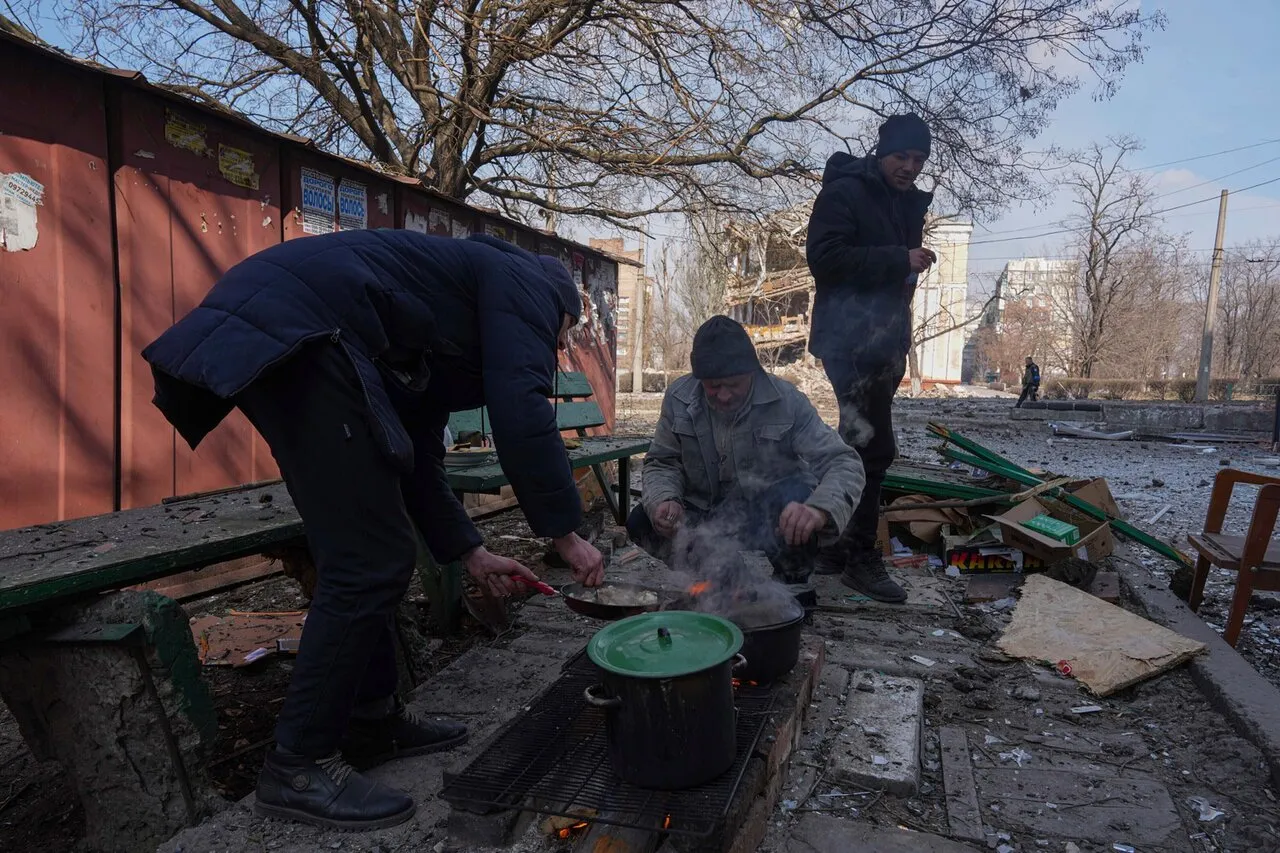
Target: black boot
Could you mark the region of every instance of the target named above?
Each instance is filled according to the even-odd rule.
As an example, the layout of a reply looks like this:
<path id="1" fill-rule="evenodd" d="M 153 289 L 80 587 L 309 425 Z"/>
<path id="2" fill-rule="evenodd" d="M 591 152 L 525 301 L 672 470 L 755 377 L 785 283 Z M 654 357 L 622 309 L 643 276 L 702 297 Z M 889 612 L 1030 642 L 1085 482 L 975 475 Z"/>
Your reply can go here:
<path id="1" fill-rule="evenodd" d="M 268 752 L 258 780 L 254 810 L 260 816 L 297 821 L 321 827 L 342 830 L 370 830 L 391 827 L 409 820 L 417 810 L 414 801 L 405 793 L 362 776 L 343 760 L 339 752 L 318 761 L 273 749 Z"/>
<path id="2" fill-rule="evenodd" d="M 380 715 L 375 707 L 357 708 L 352 716 L 342 748 L 343 756 L 357 769 L 364 770 L 393 759 L 422 755 L 447 750 L 464 743 L 469 735 L 465 724 L 450 720 L 429 720 L 419 717 L 409 710 L 398 697 L 388 697 Z"/>
<path id="3" fill-rule="evenodd" d="M 890 578 L 885 567 L 883 558 L 879 551 L 873 549 L 869 551 L 861 550 L 850 554 L 841 577 L 841 582 L 846 586 L 874 600 L 887 603 L 904 603 L 907 598 L 907 592 L 901 586 Z"/>

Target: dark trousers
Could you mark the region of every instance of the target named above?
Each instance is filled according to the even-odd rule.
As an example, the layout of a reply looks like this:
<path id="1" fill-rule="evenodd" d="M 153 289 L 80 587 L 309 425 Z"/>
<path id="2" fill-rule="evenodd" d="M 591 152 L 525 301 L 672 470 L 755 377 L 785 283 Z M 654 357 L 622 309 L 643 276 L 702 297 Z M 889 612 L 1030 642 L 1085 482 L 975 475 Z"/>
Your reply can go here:
<path id="1" fill-rule="evenodd" d="M 856 359 L 833 359 L 822 362 L 839 403 L 839 432 L 843 440 L 858 451 L 865 469 L 866 482 L 860 501 L 840 542 L 840 548 L 846 555 L 874 552 L 882 485 L 886 474 L 897 452 L 891 413 L 892 402 L 905 371 L 905 360 L 867 362 Z"/>
<path id="2" fill-rule="evenodd" d="M 688 541 L 688 548 L 723 548 L 728 541 L 736 551 L 763 551 L 775 568 L 775 573 L 786 583 L 801 583 L 812 573 L 816 549 L 814 545 L 790 546 L 779 536 L 778 523 L 781 512 L 791 502 L 803 503 L 812 493 L 815 485 L 810 477 L 794 476 L 778 482 L 759 494 L 749 497 L 735 490 L 705 513 L 686 505 L 683 524 L 686 529 L 714 529 L 715 536 L 704 541 L 695 536 Z M 658 534 L 643 506 L 636 506 L 629 515 L 626 525 L 630 540 L 658 559 L 672 561 L 673 541 Z M 687 558 L 696 561 L 698 556 L 691 554 Z"/>
<path id="3" fill-rule="evenodd" d="M 368 411 L 354 370 L 341 349 L 327 343 L 310 345 L 282 365 L 255 381 L 235 401 L 268 443 L 303 522 L 318 576 L 288 691 L 277 722 L 276 741 L 283 748 L 315 759 L 334 753 L 345 732 L 353 705 L 389 697 L 397 687 L 393 614 L 414 573 L 418 541 L 404 506 L 399 475 L 376 445 L 368 420 Z"/>
<path id="4" fill-rule="evenodd" d="M 1023 403 L 1029 399 L 1033 402 L 1038 401 L 1038 384 L 1036 385 L 1024 385 L 1015 407 L 1020 408 Z"/>

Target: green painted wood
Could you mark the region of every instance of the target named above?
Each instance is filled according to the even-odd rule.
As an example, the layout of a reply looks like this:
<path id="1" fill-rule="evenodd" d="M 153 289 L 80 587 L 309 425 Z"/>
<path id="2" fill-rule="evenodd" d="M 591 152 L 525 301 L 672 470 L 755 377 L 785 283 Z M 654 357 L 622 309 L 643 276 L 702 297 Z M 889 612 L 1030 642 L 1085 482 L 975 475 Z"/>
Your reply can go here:
<path id="1" fill-rule="evenodd" d="M 642 454 L 650 448 L 650 438 L 583 437 L 581 448 L 569 450 L 568 455 L 572 466 L 577 469 Z M 456 491 L 474 493 L 495 492 L 510 483 L 498 463 L 467 468 L 447 468 L 450 487 Z"/>
<path id="2" fill-rule="evenodd" d="M 605 425 L 606 421 L 599 405 L 592 401 L 577 401 L 575 402 L 561 402 L 556 406 L 557 426 L 562 431 L 567 431 L 591 428 Z M 492 424 L 486 415 L 482 425 L 480 408 L 452 414 L 449 420 L 449 428 L 455 437 L 465 432 L 481 432 L 492 434 Z"/>
<path id="3" fill-rule="evenodd" d="M 250 555 L 302 538 L 303 525 L 283 484 L 278 484 L 246 491 L 0 532 L 0 613 L 14 612 L 70 597 L 126 587 L 180 572 Z"/>
<path id="4" fill-rule="evenodd" d="M 576 398 L 590 398 L 594 396 L 594 392 L 586 375 L 580 372 L 560 372 L 558 376 L 554 390 L 553 396 L 563 399 Z"/>

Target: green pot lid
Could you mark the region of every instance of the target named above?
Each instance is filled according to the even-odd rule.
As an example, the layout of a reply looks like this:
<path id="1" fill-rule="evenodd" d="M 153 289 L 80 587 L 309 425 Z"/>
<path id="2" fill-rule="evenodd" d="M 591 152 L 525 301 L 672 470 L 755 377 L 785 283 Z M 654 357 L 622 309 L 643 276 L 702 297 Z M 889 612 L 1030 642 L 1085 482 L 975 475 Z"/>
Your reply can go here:
<path id="1" fill-rule="evenodd" d="M 605 670 L 619 675 L 643 678 L 673 678 L 707 669 L 727 661 L 740 651 L 743 643 L 742 631 L 729 620 L 712 614 L 688 611 L 665 611 L 637 615 L 617 621 L 597 632 L 589 642 L 587 650 L 591 661 Z"/>

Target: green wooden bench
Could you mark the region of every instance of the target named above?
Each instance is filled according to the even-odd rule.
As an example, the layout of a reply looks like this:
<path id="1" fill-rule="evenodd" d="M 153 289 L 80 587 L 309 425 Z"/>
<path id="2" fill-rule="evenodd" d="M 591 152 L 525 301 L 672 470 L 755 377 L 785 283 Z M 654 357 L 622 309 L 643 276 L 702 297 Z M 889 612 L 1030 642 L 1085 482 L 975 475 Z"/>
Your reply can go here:
<path id="1" fill-rule="evenodd" d="M 631 457 L 647 452 L 650 442 L 649 438 L 622 438 L 588 435 L 588 429 L 606 426 L 605 417 L 599 405 L 589 398 L 595 395 L 584 373 L 562 373 L 557 376 L 553 399 L 558 427 L 563 432 L 574 432 L 579 438 L 582 446 L 568 450 L 569 459 L 575 470 L 589 467 L 595 476 L 612 513 L 619 524 L 625 524 L 631 495 L 629 465 Z M 495 494 L 510 483 L 497 462 L 488 465 L 448 469 L 450 486 L 459 494 Z M 456 436 L 477 432 L 487 433 L 488 418 L 483 408 L 453 414 L 449 421 L 449 429 Z M 603 465 L 609 462 L 617 462 L 618 478 L 616 494 Z"/>

